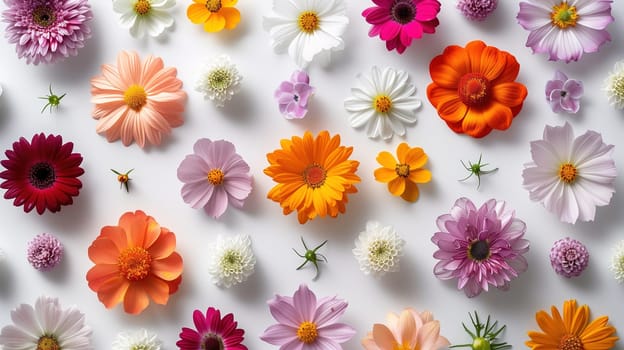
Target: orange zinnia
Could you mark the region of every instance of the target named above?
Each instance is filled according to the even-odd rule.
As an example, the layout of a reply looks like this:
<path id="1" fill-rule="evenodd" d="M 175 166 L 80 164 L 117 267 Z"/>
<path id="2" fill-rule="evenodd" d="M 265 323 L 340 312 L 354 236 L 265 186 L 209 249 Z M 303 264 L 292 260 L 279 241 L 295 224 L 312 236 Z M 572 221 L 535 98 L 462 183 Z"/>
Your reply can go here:
<path id="1" fill-rule="evenodd" d="M 224 29 L 224 28 L 230 30 L 235 28 L 240 21 L 240 12 L 234 7 L 238 0 L 192 0 L 195 2 L 187 8 L 187 17 L 195 24 L 204 24 L 204 30 L 207 32 L 218 32 Z"/>
<path id="2" fill-rule="evenodd" d="M 166 305 L 170 294 L 176 293 L 182 278 L 183 262 L 181 256 L 175 251 L 176 241 L 174 233 L 161 226 L 150 216 L 141 211 L 127 212 L 120 217 L 118 226 L 106 226 L 102 228 L 100 234 L 91 245 L 88 250 L 89 258 L 96 264 L 88 272 L 86 277 L 90 288 L 98 294 L 98 298 L 107 308 L 111 308 L 123 301 L 125 312 L 132 314 L 139 314 L 148 306 L 150 297 L 156 304 Z"/>
<path id="3" fill-rule="evenodd" d="M 491 46 L 487 46 L 481 41 L 472 41 L 464 48 L 457 46 L 448 46 L 441 55 L 435 57 L 430 64 L 430 74 L 433 81 L 427 88 L 427 95 L 431 103 L 437 110 L 439 115 L 454 132 L 465 133 L 476 138 L 484 137 L 494 129 L 505 130 L 509 128 L 514 117 L 520 112 L 523 102 L 527 95 L 527 90 L 525 86 L 515 81 L 520 67 L 514 56 Z"/>
<path id="4" fill-rule="evenodd" d="M 590 322 L 589 312 L 589 308 L 586 304 L 578 308 L 575 300 L 568 300 L 564 302 L 563 315 L 563 319 L 555 306 L 551 306 L 552 317 L 541 309 L 536 315 L 536 320 L 543 332 L 529 331 L 528 336 L 532 339 L 525 342 L 528 347 L 535 350 L 541 349 L 584 350 L 607 350 L 613 348 L 615 343 L 618 339 L 614 334 L 617 330 L 608 324 L 608 316 L 602 316 Z"/>
<path id="5" fill-rule="evenodd" d="M 374 175 L 376 180 L 383 183 L 387 183 L 389 192 L 396 196 L 401 196 L 404 200 L 412 202 L 417 201 L 419 194 L 417 183 L 428 183 L 431 179 L 431 171 L 422 168 L 427 163 L 428 159 L 422 148 L 418 147 L 412 148 L 406 143 L 401 143 L 397 148 L 397 153 L 398 161 L 387 151 L 380 152 L 376 159 L 383 166 L 375 170 Z"/>
<path id="6" fill-rule="evenodd" d="M 348 201 L 347 194 L 357 192 L 355 185 L 361 181 L 355 173 L 359 165 L 358 161 L 348 159 L 353 151 L 352 147 L 340 146 L 340 136 L 336 135 L 330 138 L 328 131 L 321 131 L 315 139 L 311 133 L 307 131 L 302 138 L 295 136 L 290 139 L 281 139 L 282 148 L 266 155 L 271 166 L 264 169 L 264 173 L 278 183 L 269 192 L 267 197 L 275 202 L 279 202 L 285 216 L 297 209 L 298 219 L 301 224 L 318 216 L 323 217 L 327 215 L 334 217 L 346 210 L 345 206 Z"/>

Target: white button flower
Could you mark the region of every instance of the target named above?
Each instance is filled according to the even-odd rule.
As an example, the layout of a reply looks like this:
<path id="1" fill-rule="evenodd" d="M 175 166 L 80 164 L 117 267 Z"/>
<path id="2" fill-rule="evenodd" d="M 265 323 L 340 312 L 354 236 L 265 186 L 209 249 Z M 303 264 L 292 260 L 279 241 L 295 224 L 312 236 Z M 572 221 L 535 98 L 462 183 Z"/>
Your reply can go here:
<path id="1" fill-rule="evenodd" d="M 366 275 L 370 274 L 376 277 L 380 277 L 384 275 L 388 272 L 395 272 L 399 270 L 399 264 L 400 258 L 403 254 L 403 249 L 405 242 L 397 233 L 392 226 L 382 226 L 379 222 L 373 221 L 369 221 L 366 226 L 366 230 L 360 233 L 355 242 L 355 247 L 352 252 L 360 264 L 360 268 Z"/>
<path id="2" fill-rule="evenodd" d="M 208 270 L 212 280 L 216 285 L 227 288 L 246 281 L 249 276 L 253 274 L 255 267 L 256 259 L 252 250 L 250 237 L 247 235 L 238 235 L 230 238 L 226 238 L 219 236 L 216 242 L 209 249 L 210 253 L 210 260 Z"/>
<path id="3" fill-rule="evenodd" d="M 161 350 L 162 342 L 158 339 L 156 334 L 143 329 L 142 330 L 127 332 L 122 332 L 117 335 L 115 340 L 112 345 L 112 350 Z"/>
<path id="4" fill-rule="evenodd" d="M 242 78 L 238 71 L 236 65 L 232 63 L 230 57 L 226 55 L 219 55 L 208 62 L 203 68 L 195 85 L 195 90 L 204 94 L 204 98 L 212 100 L 217 107 L 223 107 L 227 101 L 231 100 L 232 96 L 240 91 Z"/>

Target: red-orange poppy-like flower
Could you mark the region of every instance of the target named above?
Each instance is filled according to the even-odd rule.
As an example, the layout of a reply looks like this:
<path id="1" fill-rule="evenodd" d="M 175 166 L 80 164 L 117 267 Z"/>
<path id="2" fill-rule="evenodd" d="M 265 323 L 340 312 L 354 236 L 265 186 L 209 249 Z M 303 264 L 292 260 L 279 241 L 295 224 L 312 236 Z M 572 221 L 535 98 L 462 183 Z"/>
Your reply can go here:
<path id="1" fill-rule="evenodd" d="M 139 210 L 135 212 L 127 212 L 120 217 L 118 226 L 106 226 L 102 228 L 100 234 L 91 245 L 88 250 L 89 258 L 96 264 L 88 272 L 86 277 L 90 288 L 98 294 L 98 298 L 107 308 L 111 308 L 123 301 L 125 312 L 132 314 L 139 314 L 148 306 L 150 298 L 156 303 L 162 305 L 166 304 L 170 295 L 176 292 L 182 278 L 183 262 L 181 256 L 175 251 L 176 241 L 174 233 L 159 225 L 154 218 Z"/>
<path id="2" fill-rule="evenodd" d="M 437 110 L 439 115 L 454 132 L 464 133 L 476 138 L 484 137 L 494 129 L 505 130 L 509 128 L 513 119 L 520 111 L 527 94 L 526 86 L 515 81 L 518 75 L 520 66 L 514 56 L 495 47 L 487 46 L 481 41 L 472 41 L 464 48 L 453 45 L 446 48 L 442 54 L 435 57 L 430 64 L 430 74 L 433 81 L 427 88 L 428 99 Z"/>

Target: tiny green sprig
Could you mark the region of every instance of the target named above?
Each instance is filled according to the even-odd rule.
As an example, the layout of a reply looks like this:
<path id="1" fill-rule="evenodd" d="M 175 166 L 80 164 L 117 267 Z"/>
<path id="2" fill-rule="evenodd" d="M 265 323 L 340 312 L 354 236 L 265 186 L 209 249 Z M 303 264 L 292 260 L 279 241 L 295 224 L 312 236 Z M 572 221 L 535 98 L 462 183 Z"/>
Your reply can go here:
<path id="1" fill-rule="evenodd" d="M 327 243 L 327 240 L 324 241 L 319 245 L 313 249 L 309 249 L 301 236 L 301 241 L 306 251 L 303 255 L 299 254 L 293 247 L 293 251 L 300 257 L 306 259 L 300 266 L 295 269 L 299 270 L 305 266 L 309 261 L 313 264 L 316 270 L 316 273 L 313 279 L 314 280 L 318 279 L 319 271 L 318 262 L 328 262 L 325 256 L 317 252 L 318 248 L 319 249 Z"/>
<path id="2" fill-rule="evenodd" d="M 464 181 L 468 179 L 474 175 L 478 178 L 478 183 L 477 190 L 478 190 L 480 186 L 480 176 L 496 172 L 499 168 L 495 168 L 490 170 L 484 170 L 483 167 L 488 166 L 488 163 L 481 163 L 482 159 L 482 154 L 480 154 L 479 160 L 474 164 L 468 160 L 468 167 L 461 159 L 460 161 L 463 166 L 466 170 L 470 172 L 468 176 L 458 181 Z"/>
<path id="3" fill-rule="evenodd" d="M 481 323 L 478 315 L 476 311 L 474 311 L 474 317 L 469 312 L 469 316 L 475 332 L 470 331 L 462 321 L 462 325 L 465 331 L 472 337 L 473 341 L 472 343 L 453 345 L 448 348 L 468 347 L 474 350 L 498 350 L 511 349 L 511 345 L 505 342 L 498 342 L 497 338 L 503 331 L 507 327 L 504 325 L 498 329 L 496 329 L 498 325 L 498 321 L 491 322 L 490 314 L 488 316 L 485 324 Z"/>
<path id="4" fill-rule="evenodd" d="M 42 108 L 41 113 L 42 113 L 49 107 L 50 112 L 51 114 L 54 107 L 58 108 L 62 99 L 66 96 L 66 92 L 60 96 L 57 95 L 53 93 L 50 83 L 49 90 L 49 95 L 44 96 L 38 98 L 41 99 L 47 100 L 47 104 Z"/>
<path id="5" fill-rule="evenodd" d="M 122 186 L 123 186 L 129 194 L 129 182 L 131 179 L 130 180 L 129 175 L 134 169 L 134 168 L 124 173 L 119 172 L 113 169 L 110 169 L 113 173 L 117 175 L 117 180 L 120 184 L 120 190 Z"/>

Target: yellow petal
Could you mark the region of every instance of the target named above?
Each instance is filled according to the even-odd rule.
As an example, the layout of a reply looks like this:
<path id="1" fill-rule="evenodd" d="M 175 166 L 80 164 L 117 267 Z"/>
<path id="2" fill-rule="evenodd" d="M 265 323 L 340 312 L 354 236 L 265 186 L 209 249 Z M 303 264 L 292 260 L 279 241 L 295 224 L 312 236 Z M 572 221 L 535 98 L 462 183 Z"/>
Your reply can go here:
<path id="1" fill-rule="evenodd" d="M 409 150 L 406 155 L 405 163 L 409 165 L 411 169 L 422 168 L 427 162 L 428 158 L 421 147 L 417 147 Z"/>
<path id="2" fill-rule="evenodd" d="M 395 170 L 382 167 L 383 168 L 379 168 L 374 171 L 374 175 L 376 180 L 383 183 L 387 183 L 398 177 L 398 176 Z"/>
<path id="3" fill-rule="evenodd" d="M 237 26 L 241 19 L 239 10 L 235 8 L 229 7 L 223 7 L 218 13 L 224 17 L 226 22 L 225 26 L 225 30 L 226 29 L 230 30 L 233 29 Z"/>
<path id="4" fill-rule="evenodd" d="M 414 202 L 418 199 L 419 195 L 419 190 L 416 184 L 409 181 L 405 181 L 405 189 L 401 197 L 405 200 L 409 202 Z"/>
<path id="5" fill-rule="evenodd" d="M 232 7 L 236 5 L 237 4 L 237 0 L 222 0 L 221 3 L 222 7 Z"/>
<path id="6" fill-rule="evenodd" d="M 404 192 L 406 187 L 405 183 L 405 179 L 401 177 L 397 177 L 397 178 L 393 180 L 388 183 L 388 188 L 389 192 L 396 196 L 401 196 Z"/>
<path id="7" fill-rule="evenodd" d="M 210 17 L 207 20 L 204 25 L 204 30 L 207 32 L 218 32 L 224 29 L 226 22 L 225 18 L 218 13 L 211 13 Z"/>
<path id="8" fill-rule="evenodd" d="M 431 181 L 432 176 L 430 171 L 425 169 L 419 169 L 411 171 L 410 170 L 409 179 L 410 181 L 416 183 L 427 183 Z"/>
<path id="9" fill-rule="evenodd" d="M 403 142 L 404 143 L 399 144 L 397 148 L 397 157 L 400 164 L 405 164 L 406 162 L 406 157 L 409 150 L 410 152 L 410 148 L 407 143 Z"/>
<path id="10" fill-rule="evenodd" d="M 187 16 L 192 23 L 197 24 L 206 22 L 206 21 L 210 15 L 210 13 L 204 5 L 196 4 L 198 3 L 192 3 L 187 9 Z"/>
<path id="11" fill-rule="evenodd" d="M 390 153 L 386 151 L 381 151 L 378 155 L 376 159 L 381 165 L 387 168 L 391 169 L 395 169 L 397 162 L 395 158 Z"/>

